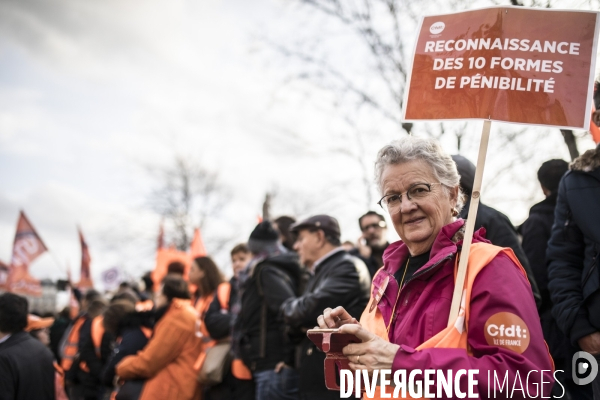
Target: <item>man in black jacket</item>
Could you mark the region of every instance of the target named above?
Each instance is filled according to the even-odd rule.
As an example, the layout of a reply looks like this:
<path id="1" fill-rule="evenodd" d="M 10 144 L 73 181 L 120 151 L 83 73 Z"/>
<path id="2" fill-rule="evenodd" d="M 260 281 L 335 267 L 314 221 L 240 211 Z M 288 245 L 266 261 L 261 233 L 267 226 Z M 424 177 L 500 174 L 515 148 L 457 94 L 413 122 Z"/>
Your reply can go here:
<path id="1" fill-rule="evenodd" d="M 325 354 L 319 351 L 306 336 L 306 330 L 317 325 L 317 318 L 325 308 L 342 306 L 352 315 L 360 315 L 368 303 L 371 279 L 368 269 L 362 261 L 346 252 L 340 245 L 340 228 L 336 219 L 327 215 L 316 215 L 292 226 L 292 230 L 298 234 L 294 247 L 299 254 L 301 263 L 312 272 L 303 296 L 288 299 L 281 306 L 286 324 L 302 339 L 296 354 L 300 373 L 300 399 L 339 399 L 340 392 L 330 391 L 325 387 L 324 368 Z"/>
<path id="2" fill-rule="evenodd" d="M 527 256 L 541 294 L 542 302 L 539 311 L 544 337 L 554 361 L 556 370 L 564 371 L 554 375 L 572 396 L 570 397 L 585 399 L 589 397 L 576 386 L 571 378 L 571 357 L 574 352 L 569 350 L 571 347 L 569 342 L 561 331 L 552 315 L 552 303 L 548 286 L 548 272 L 546 258 L 546 252 L 551 234 L 558 191 L 559 182 L 568 169 L 568 163 L 560 159 L 553 159 L 543 163 L 537 173 L 541 188 L 547 198 L 531 207 L 528 219 L 518 228 L 523 238 L 522 247 Z M 557 383 L 552 392 L 558 396 L 562 393 L 562 388 Z"/>
<path id="3" fill-rule="evenodd" d="M 259 223 L 250 236 L 247 246 L 254 257 L 245 269 L 240 272 L 239 283 L 240 312 L 235 322 L 233 332 L 233 341 L 234 351 L 251 370 L 256 384 L 256 400 L 296 400 L 298 391 L 297 373 L 291 366 L 293 362 L 293 347 L 287 340 L 284 330 L 284 324 L 279 308 L 286 299 L 296 296 L 300 278 L 300 268 L 296 255 L 285 250 L 280 241 L 278 233 L 269 221 Z"/>
<path id="4" fill-rule="evenodd" d="M 571 164 L 570 169 L 563 177 L 559 185 L 557 203 L 555 211 L 555 219 L 547 251 L 549 288 L 554 307 L 552 312 L 559 326 L 573 344 L 582 350 L 600 358 L 600 276 L 598 262 L 600 254 L 600 145 L 594 150 L 589 150 Z M 595 399 L 600 397 L 600 374 L 592 384 Z"/>
<path id="5" fill-rule="evenodd" d="M 11 293 L 0 294 L 0 400 L 55 400 L 55 370 L 53 364 L 53 356 L 50 350 L 24 330 L 27 325 L 28 305 L 26 299 Z"/>
<path id="6" fill-rule="evenodd" d="M 530 266 L 527 258 L 519 242 L 516 229 L 506 215 L 484 204 L 480 201 L 475 219 L 475 231 L 482 227 L 486 229 L 485 237 L 493 244 L 502 247 L 510 247 L 514 252 L 526 272 L 538 310 L 541 305 L 541 296 L 533 273 Z M 474 164 L 464 157 L 459 155 L 453 155 L 452 157 L 456 164 L 460 177 L 460 185 L 463 192 L 467 197 L 465 204 L 459 216 L 465 220 L 468 218 L 468 212 L 470 204 L 476 168 Z"/>

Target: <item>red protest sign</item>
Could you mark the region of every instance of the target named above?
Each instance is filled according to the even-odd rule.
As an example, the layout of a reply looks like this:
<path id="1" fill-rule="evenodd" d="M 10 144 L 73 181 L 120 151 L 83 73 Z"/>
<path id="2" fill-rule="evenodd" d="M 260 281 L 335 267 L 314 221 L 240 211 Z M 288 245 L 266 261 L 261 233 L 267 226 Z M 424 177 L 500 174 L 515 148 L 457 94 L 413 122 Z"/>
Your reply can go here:
<path id="1" fill-rule="evenodd" d="M 519 7 L 496 7 L 443 15 L 424 17 L 421 23 L 405 97 L 404 120 L 488 119 L 507 122 L 587 129 L 589 125 L 598 31 L 598 12 L 537 9 Z"/>

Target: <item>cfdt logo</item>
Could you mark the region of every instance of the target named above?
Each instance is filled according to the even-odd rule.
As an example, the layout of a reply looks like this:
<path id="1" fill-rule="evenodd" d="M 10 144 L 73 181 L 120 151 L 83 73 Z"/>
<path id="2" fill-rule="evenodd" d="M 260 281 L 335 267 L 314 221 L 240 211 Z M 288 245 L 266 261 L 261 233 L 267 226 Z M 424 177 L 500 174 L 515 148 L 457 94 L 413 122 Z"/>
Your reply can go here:
<path id="1" fill-rule="evenodd" d="M 435 23 L 431 25 L 430 30 L 431 34 L 432 34 L 436 35 L 441 33 L 445 28 L 445 23 L 443 22 L 435 22 Z"/>
<path id="2" fill-rule="evenodd" d="M 574 382 L 578 385 L 586 385 L 592 382 L 596 377 L 598 373 L 598 364 L 596 360 L 592 355 L 584 351 L 580 351 L 575 353 L 572 359 L 572 377 Z"/>

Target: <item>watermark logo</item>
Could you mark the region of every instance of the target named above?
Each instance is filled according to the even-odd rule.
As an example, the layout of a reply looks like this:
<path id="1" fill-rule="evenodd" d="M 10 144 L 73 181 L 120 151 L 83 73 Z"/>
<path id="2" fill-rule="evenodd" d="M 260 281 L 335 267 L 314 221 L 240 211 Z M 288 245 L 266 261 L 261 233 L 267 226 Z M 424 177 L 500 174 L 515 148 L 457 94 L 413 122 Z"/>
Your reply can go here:
<path id="1" fill-rule="evenodd" d="M 431 33 L 432 34 L 436 35 L 441 33 L 445 28 L 445 23 L 443 22 L 435 22 L 435 23 L 431 25 L 430 29 L 429 29 Z"/>
<path id="2" fill-rule="evenodd" d="M 598 373 L 598 364 L 594 356 L 588 353 L 583 351 L 579 351 L 574 354 L 572 360 L 572 377 L 575 384 L 580 385 L 586 385 L 592 382 L 596 377 Z"/>

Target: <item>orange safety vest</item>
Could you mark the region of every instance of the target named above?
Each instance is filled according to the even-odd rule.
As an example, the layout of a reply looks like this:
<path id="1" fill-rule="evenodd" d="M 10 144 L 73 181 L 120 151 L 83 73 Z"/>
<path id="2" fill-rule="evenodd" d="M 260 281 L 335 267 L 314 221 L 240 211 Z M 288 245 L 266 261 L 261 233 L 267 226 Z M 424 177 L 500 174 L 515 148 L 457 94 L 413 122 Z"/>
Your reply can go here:
<path id="1" fill-rule="evenodd" d="M 236 358 L 232 362 L 231 367 L 231 371 L 234 377 L 241 380 L 248 380 L 252 379 L 252 375 L 250 369 L 244 364 L 242 360 Z M 199 313 L 201 320 L 201 332 L 205 337 L 209 337 L 209 333 L 205 327 L 204 320 L 205 314 L 209 307 L 212 300 L 211 295 L 200 299 L 196 305 L 196 309 Z M 227 311 L 228 308 L 231 289 L 231 285 L 228 283 L 221 283 L 217 289 L 217 297 L 221 306 L 221 310 Z M 194 365 L 194 368 L 199 371 L 201 369 L 206 357 L 206 350 L 215 345 L 218 341 L 212 340 L 206 344 L 204 349 L 200 354 Z"/>
<path id="2" fill-rule="evenodd" d="M 91 337 L 95 352 L 96 356 L 101 360 L 101 349 L 102 339 L 105 333 L 105 329 L 103 323 L 103 316 L 101 315 L 92 319 L 91 328 Z M 80 368 L 86 372 L 90 372 L 86 362 L 83 360 L 80 364 Z"/>
<path id="3" fill-rule="evenodd" d="M 97 316 L 92 320 L 91 331 L 91 336 L 95 351 L 97 357 L 101 359 L 101 349 L 102 339 L 105 333 L 105 329 L 103 323 L 103 316 Z"/>
<path id="4" fill-rule="evenodd" d="M 217 342 L 214 340 L 210 339 L 210 335 L 204 324 L 204 319 L 207 311 L 214 298 L 215 297 L 210 295 L 199 298 L 195 307 L 198 312 L 200 320 L 200 331 L 203 337 L 207 340 L 202 351 L 199 355 L 194 365 L 194 369 L 198 371 L 201 369 L 206 357 L 206 350 L 209 348 L 214 346 Z M 221 284 L 217 287 L 216 294 L 221 306 L 221 310 L 227 310 L 231 289 L 231 285 L 226 282 Z"/>
<path id="5" fill-rule="evenodd" d="M 69 371 L 73 364 L 75 358 L 78 352 L 78 348 L 80 333 L 80 329 L 86 318 L 85 316 L 81 316 L 76 319 L 71 328 L 67 337 L 67 339 L 62 349 L 62 353 L 61 366 L 64 371 Z"/>
<path id="6" fill-rule="evenodd" d="M 518 267 L 523 275 L 527 280 L 527 275 L 517 258 L 511 250 L 485 243 L 473 243 L 470 250 L 464 287 L 459 314 L 455 319 L 453 323 L 417 347 L 417 351 L 430 348 L 464 348 L 468 355 L 473 355 L 467 343 L 470 313 L 470 300 L 474 281 L 480 271 L 486 266 L 501 252 L 508 256 Z M 389 342 L 387 330 L 381 313 L 378 307 L 375 307 L 375 312 L 369 312 L 369 306 L 361 314 L 360 323 L 364 328 Z M 456 257 L 454 275 L 455 280 L 457 274 L 459 257 Z M 380 399 L 380 388 L 377 387 L 373 399 Z M 389 387 L 387 393 L 391 393 L 394 389 Z M 406 399 L 413 399 L 407 393 Z"/>

